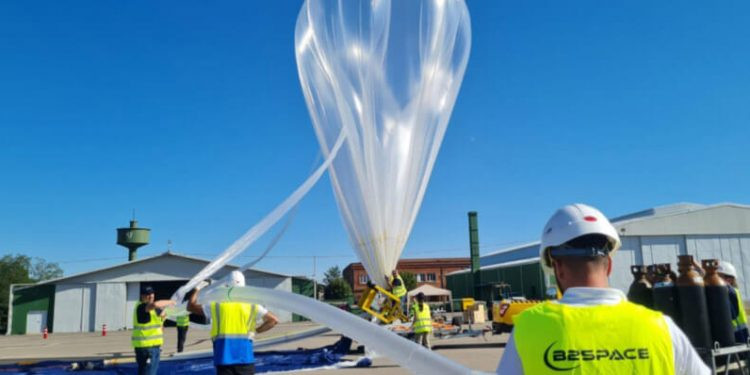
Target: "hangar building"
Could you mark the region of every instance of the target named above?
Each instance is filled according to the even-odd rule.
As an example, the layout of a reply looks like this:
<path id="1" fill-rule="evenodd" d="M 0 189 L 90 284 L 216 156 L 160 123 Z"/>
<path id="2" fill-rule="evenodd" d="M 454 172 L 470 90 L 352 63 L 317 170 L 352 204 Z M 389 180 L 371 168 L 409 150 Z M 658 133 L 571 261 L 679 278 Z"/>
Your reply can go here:
<path id="1" fill-rule="evenodd" d="M 630 272 L 630 265 L 648 265 L 658 263 L 670 263 L 676 271 L 677 255 L 691 254 L 700 259 L 714 258 L 731 262 L 738 270 L 738 283 L 741 290 L 750 291 L 750 206 L 731 203 L 708 205 L 688 203 L 679 203 L 649 209 L 611 219 L 622 239 L 622 248 L 615 254 L 613 270 L 610 279 L 610 285 L 626 292 L 633 278 Z M 539 264 L 539 241 L 480 255 L 479 283 L 476 298 L 487 301 L 496 300 L 499 296 L 497 285 L 501 283 L 509 284 L 513 294 L 535 299 L 542 299 L 549 284 Z M 447 274 L 447 284 L 455 298 L 474 296 L 471 270 L 466 269 Z M 748 298 L 750 292 L 745 292 L 743 297 Z"/>
<path id="2" fill-rule="evenodd" d="M 208 260 L 182 255 L 168 251 L 162 254 L 109 267 L 20 287 L 12 288 L 12 301 L 8 325 L 10 334 L 38 333 L 46 326 L 50 332 L 85 332 L 100 331 L 105 323 L 108 330 L 118 330 L 132 328 L 132 318 L 134 306 L 139 299 L 141 288 L 147 285 L 154 288 L 157 300 L 169 298 L 177 289 L 208 264 Z M 252 269 L 244 272 L 247 285 L 277 289 L 312 296 L 312 280 Z M 289 312 L 273 310 L 283 323 L 301 318 Z M 218 279 L 239 268 L 228 264 L 215 274 L 214 278 Z"/>

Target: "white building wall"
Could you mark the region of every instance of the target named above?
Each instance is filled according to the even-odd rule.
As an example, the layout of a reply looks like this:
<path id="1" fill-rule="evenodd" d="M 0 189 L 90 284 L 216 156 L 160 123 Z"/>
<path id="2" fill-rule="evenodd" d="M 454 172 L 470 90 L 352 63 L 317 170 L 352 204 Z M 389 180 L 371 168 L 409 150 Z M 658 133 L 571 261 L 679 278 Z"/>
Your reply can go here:
<path id="1" fill-rule="evenodd" d="M 126 311 L 126 283 L 98 283 L 96 286 L 96 302 L 95 325 L 94 331 L 101 331 L 103 324 L 107 324 L 107 330 L 119 330 L 127 328 Z"/>
<path id="2" fill-rule="evenodd" d="M 132 328 L 132 312 L 140 297 L 140 287 L 142 282 L 152 282 L 182 280 L 189 279 L 208 264 L 208 262 L 176 255 L 165 255 L 65 278 L 58 281 L 49 281 L 57 286 L 54 310 L 54 327 L 56 332 L 88 332 L 101 330 L 102 324 L 107 324 L 108 331 L 124 328 Z M 292 292 L 292 278 L 287 276 L 255 270 L 246 270 L 245 274 L 248 285 L 277 289 Z M 273 311 L 282 322 L 292 321 L 292 313 L 283 311 Z M 236 268 L 224 267 L 212 277 L 219 280 Z"/>
<path id="3" fill-rule="evenodd" d="M 126 313 L 125 319 L 127 328 L 132 330 L 133 326 L 133 314 L 135 307 L 138 302 L 140 298 L 140 282 L 127 282 L 126 285 L 126 305 L 125 309 Z"/>
<path id="4" fill-rule="evenodd" d="M 700 260 L 707 259 L 717 259 L 731 262 L 736 268 L 738 275 L 737 282 L 743 295 L 743 299 L 747 300 L 750 289 L 750 235 L 721 235 L 715 236 L 702 235 L 698 236 L 686 236 L 687 252 Z"/>
<path id="5" fill-rule="evenodd" d="M 85 332 L 93 330 L 95 310 L 95 294 L 94 289 L 95 285 L 91 284 L 57 284 L 56 289 L 54 307 L 54 330 L 56 333 L 71 332 Z"/>
<path id="6" fill-rule="evenodd" d="M 676 266 L 679 255 L 687 254 L 686 249 L 684 236 L 642 236 L 640 239 L 643 259 L 646 265 L 664 263 L 668 263 L 672 265 L 672 269 L 676 271 Z"/>
<path id="7" fill-rule="evenodd" d="M 643 260 L 640 241 L 640 237 L 621 237 L 622 247 L 614 255 L 612 272 L 609 279 L 610 286 L 621 290 L 626 293 L 633 279 L 630 269 L 631 265 L 642 264 Z"/>

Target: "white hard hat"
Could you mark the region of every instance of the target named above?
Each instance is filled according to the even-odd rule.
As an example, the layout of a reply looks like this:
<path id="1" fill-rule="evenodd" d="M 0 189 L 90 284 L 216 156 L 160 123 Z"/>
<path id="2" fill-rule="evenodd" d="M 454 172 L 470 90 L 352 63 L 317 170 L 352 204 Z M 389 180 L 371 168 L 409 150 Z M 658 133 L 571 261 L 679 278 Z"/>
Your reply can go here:
<path id="1" fill-rule="evenodd" d="M 592 234 L 600 234 L 608 238 L 610 245 L 610 249 L 609 254 L 613 254 L 621 246 L 621 242 L 616 230 L 605 216 L 598 209 L 582 204 L 575 204 L 565 206 L 556 211 L 548 221 L 543 230 L 540 247 L 540 260 L 545 272 L 552 273 L 551 258 L 548 251 L 550 248 L 559 246 L 579 237 Z"/>
<path id="2" fill-rule="evenodd" d="M 719 264 L 717 271 L 718 273 L 737 278 L 737 275 L 735 267 L 730 263 L 725 261 L 720 261 Z"/>
<path id="3" fill-rule="evenodd" d="M 229 279 L 230 285 L 228 286 L 245 286 L 245 278 L 242 272 L 235 270 L 230 273 L 230 277 Z"/>

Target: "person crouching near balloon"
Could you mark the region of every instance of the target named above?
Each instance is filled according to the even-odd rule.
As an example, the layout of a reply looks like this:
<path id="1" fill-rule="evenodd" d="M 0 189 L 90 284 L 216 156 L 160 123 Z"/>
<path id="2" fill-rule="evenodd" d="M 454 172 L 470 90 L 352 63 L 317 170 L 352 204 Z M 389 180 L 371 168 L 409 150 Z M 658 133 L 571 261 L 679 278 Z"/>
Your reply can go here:
<path id="1" fill-rule="evenodd" d="M 252 336 L 255 332 L 260 333 L 270 330 L 278 323 L 278 319 L 261 305 L 243 302 L 226 301 L 222 302 L 212 302 L 205 306 L 197 302 L 200 289 L 196 287 L 196 292 L 191 296 L 188 306 L 188 311 L 199 316 L 204 316 L 211 325 L 211 337 L 213 344 L 213 358 L 217 375 L 255 374 Z M 231 271 L 231 282 L 233 286 L 245 287 L 245 277 L 240 271 Z M 256 327 L 258 321 L 262 322 L 260 326 Z"/>
<path id="2" fill-rule="evenodd" d="M 425 301 L 425 294 L 421 292 L 416 295 L 417 302 L 411 306 L 411 314 L 413 317 L 412 324 L 412 328 L 415 334 L 414 339 L 415 342 L 429 349 L 431 348 L 429 338 L 432 332 L 432 325 L 431 314 L 429 305 Z"/>

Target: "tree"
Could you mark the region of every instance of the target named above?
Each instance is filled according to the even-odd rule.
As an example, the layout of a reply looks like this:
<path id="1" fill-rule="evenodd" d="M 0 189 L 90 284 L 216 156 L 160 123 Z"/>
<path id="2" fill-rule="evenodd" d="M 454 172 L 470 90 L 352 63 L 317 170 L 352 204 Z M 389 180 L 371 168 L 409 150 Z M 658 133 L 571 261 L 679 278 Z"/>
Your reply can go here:
<path id="1" fill-rule="evenodd" d="M 352 296 L 352 290 L 350 285 L 343 279 L 340 268 L 337 266 L 333 266 L 324 273 L 324 278 L 323 282 L 325 286 L 324 289 L 324 298 L 330 300 L 337 300 L 346 299 Z"/>
<path id="2" fill-rule="evenodd" d="M 324 293 L 324 298 L 328 300 L 340 300 L 347 299 L 352 296 L 352 290 L 349 284 L 342 278 L 338 278 L 333 280 L 325 286 Z"/>
<path id="3" fill-rule="evenodd" d="M 5 255 L 0 258 L 0 299 L 0 332 L 5 332 L 7 323 L 8 311 L 10 303 L 9 298 L 9 288 L 11 284 L 32 283 L 47 280 L 53 278 L 61 277 L 64 273 L 57 263 L 48 262 L 40 258 L 31 258 L 25 255 L 18 254 L 16 255 Z"/>
<path id="4" fill-rule="evenodd" d="M 342 278 L 341 269 L 337 266 L 331 266 L 324 274 L 324 278 L 323 283 L 327 285 L 332 281 L 338 279 Z"/>
<path id="5" fill-rule="evenodd" d="M 399 274 L 403 280 L 407 291 L 414 290 L 417 286 L 417 282 L 416 275 L 410 272 L 400 272 Z"/>
<path id="6" fill-rule="evenodd" d="M 62 277 L 63 275 L 63 271 L 57 263 L 52 262 L 48 262 L 43 259 L 39 258 L 35 258 L 34 262 L 29 270 L 29 277 L 36 282 L 40 281 L 49 280 Z"/>

